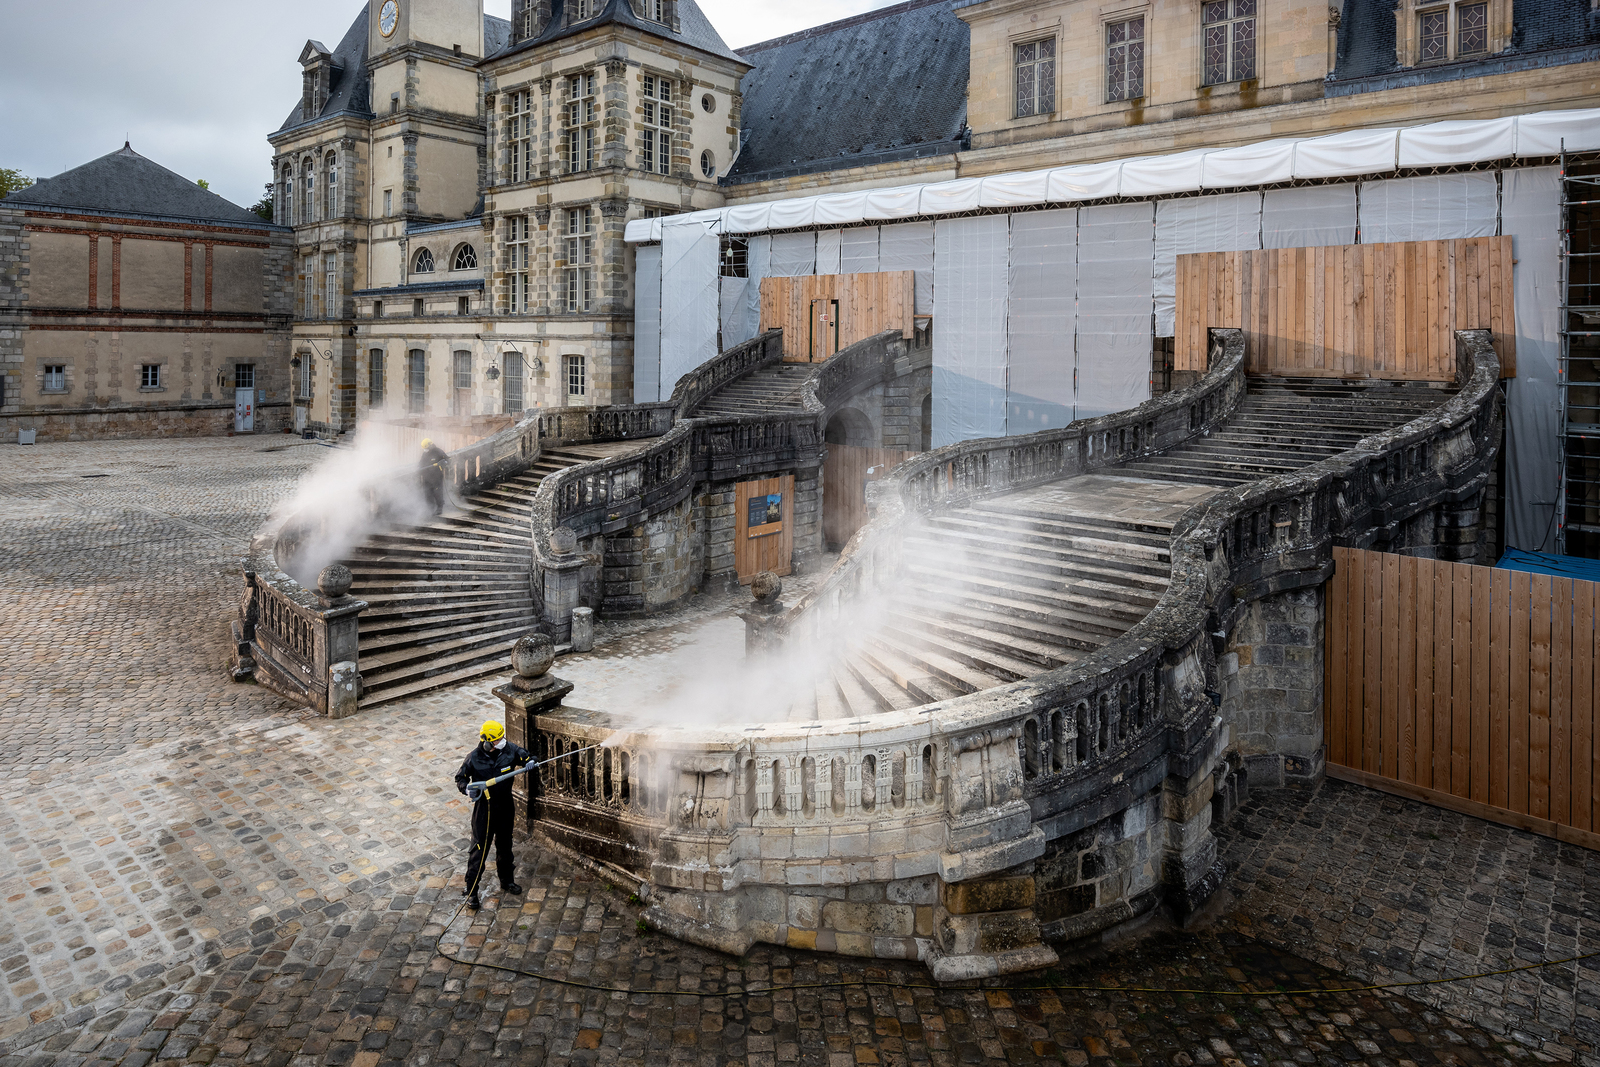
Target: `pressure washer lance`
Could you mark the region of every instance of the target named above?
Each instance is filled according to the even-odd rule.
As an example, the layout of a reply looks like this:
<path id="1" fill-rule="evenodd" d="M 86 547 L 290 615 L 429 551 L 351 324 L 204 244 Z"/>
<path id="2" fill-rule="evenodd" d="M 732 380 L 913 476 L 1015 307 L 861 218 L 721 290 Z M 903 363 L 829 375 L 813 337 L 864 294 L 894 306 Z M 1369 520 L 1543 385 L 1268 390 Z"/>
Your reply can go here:
<path id="1" fill-rule="evenodd" d="M 596 744 L 564 753 L 539 762 L 530 763 L 512 772 L 482 781 L 469 782 L 466 787 L 468 799 L 475 803 L 482 799 L 486 790 L 497 784 L 527 773 L 541 767 L 581 753 L 606 747 L 602 744 Z"/>

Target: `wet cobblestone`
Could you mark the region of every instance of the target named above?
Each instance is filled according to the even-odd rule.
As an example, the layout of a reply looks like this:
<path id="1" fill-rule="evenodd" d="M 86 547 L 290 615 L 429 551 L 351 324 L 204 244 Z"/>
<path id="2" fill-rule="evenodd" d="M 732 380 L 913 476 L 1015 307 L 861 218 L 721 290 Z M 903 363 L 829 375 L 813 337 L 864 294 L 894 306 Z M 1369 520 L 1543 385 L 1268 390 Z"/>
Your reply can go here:
<path id="1" fill-rule="evenodd" d="M 14 532 L 0 566 L 4 687 L 0 765 L 0 1064 L 266 1064 L 282 1067 L 448 1063 L 804 1067 L 1001 1064 L 1415 1067 L 1593 1059 L 1582 1030 L 1596 1019 L 1592 968 L 1396 993 L 1266 994 L 1437 972 L 1479 961 L 1561 954 L 1594 942 L 1595 855 L 1331 782 L 1316 794 L 1260 794 L 1222 834 L 1232 896 L 1211 928 L 1189 935 L 1148 927 L 1143 936 L 1011 986 L 1055 982 L 1057 989 L 933 989 L 925 968 L 757 948 L 740 960 L 643 931 L 627 890 L 527 839 L 519 843 L 521 899 L 490 894 L 481 914 L 458 913 L 466 809 L 448 779 L 481 719 L 500 710 L 487 681 L 330 721 L 305 715 L 262 690 L 226 681 L 224 625 L 237 591 L 234 567 L 244 539 L 315 455 L 308 448 L 261 454 L 261 440 L 126 442 L 0 450 L 0 508 Z M 447 960 L 434 952 L 439 942 L 450 955 L 641 992 L 591 991 Z M 733 602 L 723 595 L 673 620 L 722 619 Z M 1137 992 L 1133 987 L 1260 990 L 1253 996 Z M 596 688 L 616 671 L 591 665 Z"/>

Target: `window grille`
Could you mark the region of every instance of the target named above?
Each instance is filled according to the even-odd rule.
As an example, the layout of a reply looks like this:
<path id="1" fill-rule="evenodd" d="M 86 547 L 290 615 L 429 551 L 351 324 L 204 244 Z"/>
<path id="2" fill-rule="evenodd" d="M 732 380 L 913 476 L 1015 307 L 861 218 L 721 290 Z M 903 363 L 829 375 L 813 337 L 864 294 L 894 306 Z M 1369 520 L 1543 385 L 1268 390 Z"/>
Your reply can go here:
<path id="1" fill-rule="evenodd" d="M 581 355 L 567 355 L 565 359 L 566 365 L 567 393 L 568 397 L 584 397 L 586 389 L 585 366 L 585 357 Z"/>
<path id="2" fill-rule="evenodd" d="M 1442 61 L 1448 59 L 1448 8 L 1441 8 L 1420 13 L 1419 18 L 1419 62 Z"/>
<path id="3" fill-rule="evenodd" d="M 592 220 L 590 207 L 568 209 L 565 243 L 565 305 L 568 312 L 589 311 L 591 304 L 592 274 Z"/>
<path id="4" fill-rule="evenodd" d="M 52 392 L 65 391 L 66 387 L 65 380 L 65 365 L 46 365 L 44 369 L 43 382 L 43 390 Z"/>
<path id="5" fill-rule="evenodd" d="M 317 317 L 316 301 L 317 279 L 316 263 L 314 259 L 306 258 L 303 265 L 304 291 L 304 298 L 303 317 L 309 319 Z"/>
<path id="6" fill-rule="evenodd" d="M 408 352 L 408 409 L 410 413 L 423 413 L 426 399 L 426 354 L 424 350 L 413 349 Z"/>
<path id="7" fill-rule="evenodd" d="M 503 414 L 520 414 L 524 409 L 523 382 L 523 365 L 520 353 L 508 352 L 503 355 Z"/>
<path id="8" fill-rule="evenodd" d="M 666 0 L 644 0 L 644 17 L 659 23 L 667 22 Z"/>
<path id="9" fill-rule="evenodd" d="M 294 215 L 294 183 L 292 169 L 286 166 L 283 171 L 280 186 L 280 219 L 283 224 L 292 226 L 295 222 Z"/>
<path id="10" fill-rule="evenodd" d="M 586 20 L 596 14 L 602 0 L 567 0 L 570 13 L 570 20 L 574 22 Z"/>
<path id="11" fill-rule="evenodd" d="M 253 363 L 239 363 L 234 366 L 234 389 L 255 389 L 255 368 Z"/>
<path id="12" fill-rule="evenodd" d="M 1143 96 L 1144 18 L 1141 16 L 1107 24 L 1107 100 L 1111 102 L 1135 99 Z"/>
<path id="13" fill-rule="evenodd" d="M 142 364 L 141 369 L 141 388 L 160 388 L 160 364 Z"/>
<path id="14" fill-rule="evenodd" d="M 471 389 L 472 385 L 471 358 L 471 353 L 466 351 L 458 351 L 453 353 L 453 383 L 455 389 Z"/>
<path id="15" fill-rule="evenodd" d="M 510 117 L 506 123 L 506 134 L 508 145 L 508 166 L 507 181 L 514 183 L 528 181 L 534 177 L 532 132 L 533 118 L 530 90 L 519 90 L 510 95 Z"/>
<path id="16" fill-rule="evenodd" d="M 1488 49 L 1488 3 L 1459 4 L 1456 9 L 1457 15 L 1457 57 L 1486 53 Z"/>
<path id="17" fill-rule="evenodd" d="M 478 263 L 475 248 L 469 244 L 464 244 L 456 252 L 452 264 L 452 270 L 471 270 L 478 268 Z"/>
<path id="18" fill-rule="evenodd" d="M 337 155 L 330 153 L 326 158 L 326 176 L 325 189 L 326 201 L 324 215 L 328 218 L 336 218 L 341 214 L 337 200 L 338 182 L 338 172 Z"/>
<path id="19" fill-rule="evenodd" d="M 646 172 L 666 174 L 670 173 L 672 157 L 674 110 L 671 102 L 674 98 L 674 83 L 668 79 L 645 74 L 643 81 L 642 120 L 644 128 L 641 132 L 640 155 L 640 168 Z"/>
<path id="20" fill-rule="evenodd" d="M 566 155 L 569 172 L 587 171 L 594 167 L 598 136 L 596 94 L 596 75 L 590 71 L 567 78 L 566 131 Z"/>
<path id="21" fill-rule="evenodd" d="M 328 317 L 334 317 L 338 315 L 341 303 L 337 280 L 337 258 L 333 255 L 326 255 L 324 263 L 324 307 Z"/>
<path id="22" fill-rule="evenodd" d="M 416 255 L 413 273 L 432 273 L 435 269 L 434 260 L 430 250 L 424 248 Z"/>
<path id="23" fill-rule="evenodd" d="M 507 263 L 509 294 L 509 311 L 514 312 L 526 312 L 530 306 L 529 277 L 530 255 L 530 221 L 528 216 L 513 216 L 507 219 L 506 237 L 507 247 Z"/>
<path id="24" fill-rule="evenodd" d="M 385 353 L 383 349 L 374 349 L 369 352 L 369 394 L 368 401 L 370 406 L 376 408 L 382 407 L 384 402 L 385 368 Z"/>
<path id="25" fill-rule="evenodd" d="M 299 379 L 299 389 L 298 396 L 307 399 L 312 398 L 314 357 L 309 353 L 304 353 L 300 357 L 301 361 Z"/>
<path id="26" fill-rule="evenodd" d="M 303 223 L 309 223 L 315 221 L 314 213 L 315 197 L 315 175 L 313 162 L 308 158 L 302 163 L 303 179 L 303 195 L 302 199 Z"/>
<path id="27" fill-rule="evenodd" d="M 1257 0 L 1207 0 L 1202 6 L 1204 53 L 1204 83 L 1209 85 L 1255 78 Z"/>
<path id="28" fill-rule="evenodd" d="M 1018 118 L 1050 113 L 1055 110 L 1055 37 L 1047 38 L 1014 46 L 1016 98 L 1015 114 Z"/>

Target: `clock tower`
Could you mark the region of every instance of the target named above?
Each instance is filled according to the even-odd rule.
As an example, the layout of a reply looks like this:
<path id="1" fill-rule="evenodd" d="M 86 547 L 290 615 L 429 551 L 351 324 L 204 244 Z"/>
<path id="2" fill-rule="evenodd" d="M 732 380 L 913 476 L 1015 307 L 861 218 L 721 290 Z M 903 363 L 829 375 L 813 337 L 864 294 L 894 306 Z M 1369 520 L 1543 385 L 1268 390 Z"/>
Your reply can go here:
<path id="1" fill-rule="evenodd" d="M 482 0 L 370 0 L 368 7 L 369 27 L 369 57 L 376 61 L 386 52 L 413 44 L 433 47 L 453 54 L 457 53 L 477 59 L 482 58 L 484 49 Z"/>

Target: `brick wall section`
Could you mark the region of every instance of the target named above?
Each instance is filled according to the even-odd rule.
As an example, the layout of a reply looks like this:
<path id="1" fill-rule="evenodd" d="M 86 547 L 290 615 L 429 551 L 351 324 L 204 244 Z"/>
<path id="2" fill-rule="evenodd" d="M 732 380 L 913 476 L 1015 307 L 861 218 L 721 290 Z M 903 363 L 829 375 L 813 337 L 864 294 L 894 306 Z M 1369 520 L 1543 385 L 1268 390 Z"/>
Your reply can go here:
<path id="1" fill-rule="evenodd" d="M 36 429 L 38 443 L 69 441 L 232 435 L 234 422 L 233 403 L 164 408 L 145 408 L 64 413 L 0 414 L 0 441 L 15 442 L 18 428 Z M 254 415 L 255 434 L 276 433 L 292 426 L 292 409 L 289 403 L 259 404 Z"/>
<path id="2" fill-rule="evenodd" d="M 4 405 L 0 407 L 0 413 L 12 413 L 19 410 L 22 366 L 22 317 L 26 309 L 29 269 L 28 245 L 24 239 L 22 225 L 24 216 L 20 213 L 0 210 L 0 377 L 3 381 Z M 8 427 L 10 434 L 14 435 L 15 427 Z"/>

